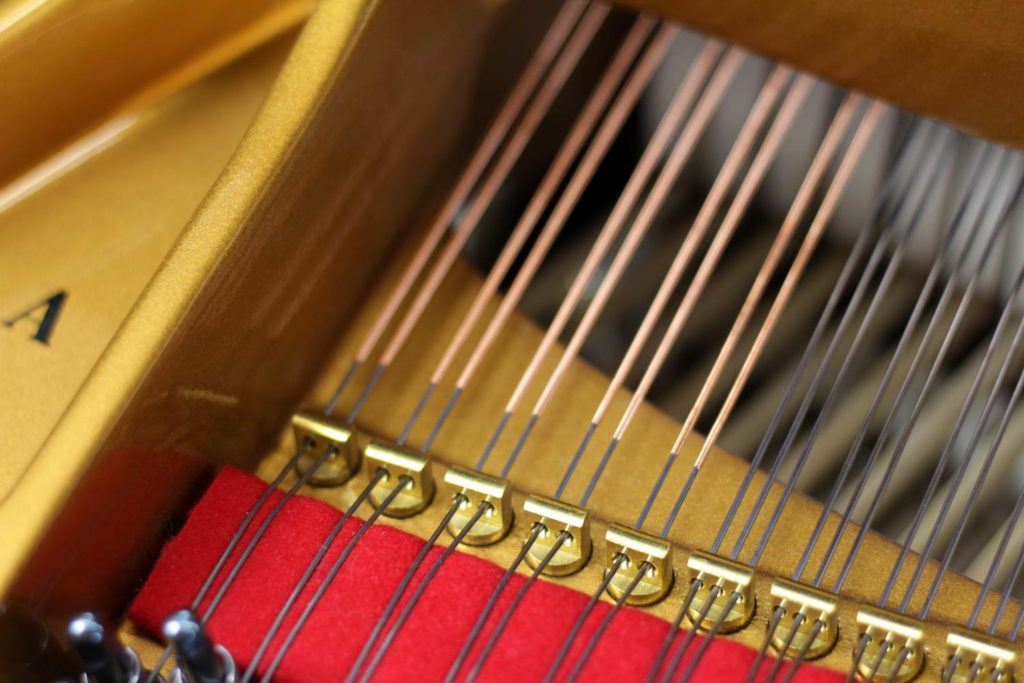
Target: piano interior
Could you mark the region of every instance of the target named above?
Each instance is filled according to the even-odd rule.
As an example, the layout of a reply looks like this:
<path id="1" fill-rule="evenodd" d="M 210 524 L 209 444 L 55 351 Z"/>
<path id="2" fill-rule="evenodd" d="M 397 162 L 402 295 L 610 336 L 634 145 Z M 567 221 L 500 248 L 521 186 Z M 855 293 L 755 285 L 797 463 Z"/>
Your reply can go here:
<path id="1" fill-rule="evenodd" d="M 865 680 L 1010 681 L 1021 672 L 1024 470 L 1020 469 L 1024 256 L 1020 9 L 1007 1 L 971 10 L 926 4 L 755 2 L 461 0 L 439 3 L 351 0 L 178 0 L 9 0 L 0 10 L 0 346 L 5 453 L 0 474 L 0 680 L 104 682 L 320 680 L 309 650 L 281 642 L 317 605 L 333 556 L 280 557 L 316 574 L 284 585 L 301 593 L 246 622 L 244 610 L 217 618 L 219 599 L 256 604 L 261 594 L 244 592 L 247 556 L 274 524 L 299 534 L 279 511 L 306 497 L 324 502 L 368 536 L 387 526 L 439 546 L 433 555 L 392 558 L 405 580 L 371 616 L 375 631 L 337 627 L 325 636 L 354 643 L 336 677 L 364 681 L 409 678 L 388 667 L 389 649 L 404 637 L 429 656 L 433 636 L 402 627 L 415 611 L 447 557 L 477 556 L 505 578 L 492 587 L 467 582 L 464 591 L 497 601 L 513 574 L 528 578 L 517 599 L 552 583 L 590 600 L 557 636 L 516 624 L 515 603 L 489 604 L 450 629 L 439 680 L 524 680 L 485 661 L 501 652 L 504 628 L 547 680 L 790 680 L 823 672 Z M 214 568 L 158 629 L 139 622 L 154 581 L 190 566 L 167 540 L 197 533 L 188 513 L 235 469 L 255 474 L 267 487 L 207 560 Z M 639 611 L 656 617 L 657 637 L 613 673 L 587 661 L 634 645 L 606 627 Z M 722 639 L 739 642 L 754 662 L 737 677 L 708 668 Z M 242 644 L 234 632 L 255 630 L 270 650 Z M 361 539 L 326 537 L 336 551 Z"/>

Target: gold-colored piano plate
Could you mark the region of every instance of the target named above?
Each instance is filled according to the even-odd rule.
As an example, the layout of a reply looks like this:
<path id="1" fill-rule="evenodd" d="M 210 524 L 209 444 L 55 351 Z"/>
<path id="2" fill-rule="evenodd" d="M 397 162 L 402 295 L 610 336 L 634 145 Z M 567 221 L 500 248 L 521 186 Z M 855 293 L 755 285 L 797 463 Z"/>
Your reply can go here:
<path id="1" fill-rule="evenodd" d="M 461 314 L 467 309 L 480 279 L 464 264 L 444 287 L 426 315 L 430 322 L 409 341 L 418 353 L 403 355 L 385 375 L 361 414 L 360 424 L 372 434 L 395 434 L 402 428 Z M 528 321 L 515 317 L 506 328 L 501 353 L 492 354 L 479 374 L 488 381 L 471 384 L 436 443 L 433 454 L 438 464 L 471 465 L 487 441 L 512 387 L 539 341 L 539 331 Z M 607 379 L 581 361 L 573 365 L 566 380 L 573 400 L 554 400 L 538 424 L 511 475 L 514 505 L 519 510 L 527 494 L 549 495 L 588 424 L 591 411 L 607 385 Z M 642 407 L 636 418 L 638 427 L 629 431 L 592 497 L 594 557 L 602 557 L 604 535 L 609 523 L 633 520 L 678 429 L 677 423 L 650 406 Z M 744 473 L 745 463 L 717 448 L 707 461 L 669 538 L 680 547 L 674 559 L 677 576 L 687 576 L 688 548 L 708 548 Z M 799 495 L 791 500 L 756 574 L 754 591 L 760 610 L 751 625 L 731 636 L 752 647 L 760 646 L 771 602 L 771 581 L 777 576 L 788 577 L 820 508 L 816 502 Z M 899 547 L 875 533 L 869 533 L 839 607 L 840 632 L 838 645 L 817 663 L 846 672 L 856 640 L 856 606 L 876 599 Z M 319 406 L 329 396 L 386 291 L 386 286 L 378 289 L 338 348 L 330 367 L 306 404 Z M 931 612 L 936 624 L 964 621 L 977 593 L 977 584 L 950 574 Z M 688 441 L 650 517 L 650 530 L 657 530 L 699 449 L 699 435 Z M 488 548 L 463 547 L 465 551 L 507 567 L 528 531 L 524 517 L 504 540 Z M 575 502 L 609 438 L 612 425 L 604 423 L 595 436 L 566 495 L 567 502 Z M 417 517 L 383 522 L 426 538 L 442 514 L 437 502 Z M 601 582 L 603 563 L 591 560 L 579 573 L 552 581 L 589 593 Z M 305 492 L 344 509 L 366 479 L 363 473 L 341 490 L 310 489 Z M 525 424 L 525 416 L 513 417 L 492 457 L 491 471 L 500 466 Z M 439 389 L 409 441 L 418 444 L 440 410 L 450 386 Z M 260 464 L 259 475 L 272 478 L 291 454 L 290 435 L 286 434 L 276 452 Z M 676 615 L 686 582 L 680 582 L 667 599 L 647 609 L 668 621 Z M 945 645 L 944 627 L 938 626 L 925 636 L 929 652 L 942 652 Z M 938 678 L 941 674 L 941 658 L 929 657 L 926 672 Z M 838 554 L 843 558 L 857 529 L 848 529 Z M 611 415 L 624 408 L 629 396 L 625 391 L 615 401 Z M 982 621 L 991 615 L 997 596 L 989 596 Z M 934 575 L 935 565 L 928 565 L 921 584 L 925 586 Z M 912 566 L 909 562 L 896 585 L 905 586 Z M 821 559 L 825 547 L 818 545 L 811 566 Z M 838 572 L 838 562 L 827 575 L 826 588 Z M 557 352 L 543 366 L 549 373 L 557 359 Z M 835 527 L 835 517 L 825 526 L 826 539 Z M 764 514 L 754 528 L 755 537 L 764 527 Z M 734 528 L 723 547 L 729 548 L 737 533 Z M 778 488 L 767 498 L 769 507 L 778 498 Z M 534 387 L 526 400 L 527 406 L 541 387 Z M 741 506 L 740 519 L 749 509 L 749 499 Z M 917 607 L 924 592 L 920 591 L 911 606 Z M 760 486 L 764 476 L 759 473 L 753 485 Z"/>
<path id="2" fill-rule="evenodd" d="M 224 68 L 165 101 L 120 117 L 82 140 L 70 154 L 58 156 L 31 188 L 15 182 L 0 194 L 0 321 L 0 356 L 3 360 L 3 379 L 0 394 L 0 434 L 4 434 L 4 450 L 0 465 L 0 501 L 4 500 L 18 481 L 188 220 L 234 150 L 266 94 L 292 44 L 293 33 Z M 55 312 L 45 343 L 39 338 L 41 316 L 52 305 Z M 66 298 L 43 303 L 62 292 Z M 31 308 L 32 316 L 19 317 Z"/>
<path id="3" fill-rule="evenodd" d="M 444 182 L 440 161 L 458 137 L 472 137 L 478 125 L 466 117 L 478 56 L 491 43 L 499 6 L 484 0 L 457 0 L 440 6 L 359 0 L 323 0 L 304 28 L 260 110 L 211 189 L 12 492 L 0 505 L 0 591 L 11 601 L 31 601 L 38 613 L 53 619 L 90 606 L 113 612 L 122 607 L 161 543 L 166 525 L 181 514 L 212 462 L 250 463 L 257 459 L 297 406 L 379 264 L 387 260 L 393 239 L 423 200 L 426 184 Z"/>
<path id="4" fill-rule="evenodd" d="M 0 146 L 0 188 L 30 168 L 118 115 L 138 108 L 139 103 L 153 99 L 154 90 L 165 94 L 179 90 L 188 82 L 301 22 L 309 13 L 314 0 L 133 0 L 129 5 L 120 0 L 6 0 L 0 3 Z"/>

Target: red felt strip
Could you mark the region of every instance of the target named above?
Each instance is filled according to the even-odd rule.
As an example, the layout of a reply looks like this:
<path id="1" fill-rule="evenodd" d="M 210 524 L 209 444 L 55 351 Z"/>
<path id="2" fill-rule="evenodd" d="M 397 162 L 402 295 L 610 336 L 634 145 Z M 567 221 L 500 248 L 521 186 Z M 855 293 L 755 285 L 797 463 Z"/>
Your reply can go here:
<path id="1" fill-rule="evenodd" d="M 275 679 L 288 683 L 313 683 L 342 680 L 423 540 L 387 526 L 374 526 L 358 544 L 285 657 Z M 337 509 L 310 498 L 295 497 L 286 504 L 253 553 L 208 624 L 212 637 L 231 651 L 242 670 L 249 663 L 267 628 L 341 513 Z M 265 487 L 264 481 L 229 467 L 220 474 L 191 513 L 185 527 L 167 546 L 130 610 L 129 618 L 151 633 L 157 633 L 164 616 L 190 603 L 245 515 Z M 444 564 L 383 660 L 375 681 L 441 681 L 501 574 L 503 567 L 457 552 Z M 526 595 L 484 667 L 480 681 L 541 681 L 558 648 L 589 596 L 551 582 L 539 581 Z M 642 681 L 669 625 L 639 609 L 627 608 L 618 614 L 594 651 L 580 678 L 590 681 Z M 743 681 L 756 655 L 752 649 L 724 639 L 716 639 L 698 666 L 695 681 Z M 360 522 L 352 520 L 334 542 L 327 555 L 263 662 L 267 666 L 294 620 Z M 794 679 L 802 683 L 834 683 L 843 679 L 835 672 L 804 664 Z M 573 662 L 609 605 L 602 602 L 588 621 L 567 660 Z M 524 578 L 517 575 L 507 588 L 477 647 L 486 640 L 487 633 Z M 259 524 L 254 524 L 234 552 L 239 554 Z M 766 674 L 771 662 L 765 661 L 761 674 Z M 265 516 L 276 497 L 260 513 Z M 420 570 L 425 573 L 433 554 Z"/>

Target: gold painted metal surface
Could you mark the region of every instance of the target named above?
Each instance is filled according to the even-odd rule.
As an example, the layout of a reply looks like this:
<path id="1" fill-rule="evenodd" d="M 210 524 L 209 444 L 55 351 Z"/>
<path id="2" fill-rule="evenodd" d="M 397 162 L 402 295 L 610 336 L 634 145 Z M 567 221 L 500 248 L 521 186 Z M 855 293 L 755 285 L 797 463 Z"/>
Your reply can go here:
<path id="1" fill-rule="evenodd" d="M 525 522 L 531 529 L 538 524 L 543 529 L 526 555 L 526 562 L 535 569 L 551 552 L 560 534 L 565 533 L 567 538 L 549 560 L 543 573 L 554 576 L 563 576 L 576 572 L 589 560 L 592 550 L 590 523 L 590 514 L 587 510 L 553 499 L 535 495 L 527 496 L 523 504 Z"/>
<path id="2" fill-rule="evenodd" d="M 956 664 L 949 680 L 955 683 L 965 683 L 972 681 L 995 683 L 1007 683 L 1014 679 L 1014 669 L 1018 659 L 1016 645 L 1001 639 L 965 629 L 956 628 L 951 630 L 947 637 L 950 658 L 947 666 L 955 660 Z"/>
<path id="3" fill-rule="evenodd" d="M 313 0 L 178 0 L 136 0 L 127 5 L 119 0 L 7 0 L 0 4 L 0 75 L 0 187 L 109 120 L 138 109 L 138 104 L 179 90 L 199 74 L 207 73 L 303 21 L 313 6 Z"/>
<path id="4" fill-rule="evenodd" d="M 692 552 L 687 559 L 687 566 L 690 571 L 690 580 L 700 584 L 688 610 L 690 621 L 699 627 L 707 629 L 721 620 L 720 631 L 724 633 L 734 632 L 746 626 L 753 617 L 755 606 L 753 587 L 754 570 L 749 567 L 709 553 Z M 734 601 L 724 618 L 721 613 Z M 711 600 L 711 608 L 707 608 L 707 602 Z M 718 591 L 711 594 L 716 586 Z"/>
<path id="5" fill-rule="evenodd" d="M 605 534 L 605 572 L 615 571 L 608 585 L 608 593 L 617 599 L 628 593 L 627 604 L 649 605 L 659 601 L 672 589 L 674 576 L 672 545 L 663 539 L 637 531 L 623 525 L 611 524 Z M 637 576 L 643 574 L 637 583 Z"/>
<path id="6" fill-rule="evenodd" d="M 445 473 L 444 478 L 450 502 L 459 505 L 447 527 L 448 532 L 453 536 L 459 535 L 470 523 L 482 506 L 487 509 L 472 525 L 464 536 L 462 542 L 468 545 L 481 546 L 491 545 L 505 537 L 511 529 L 514 517 L 511 499 L 511 488 L 507 480 L 490 476 L 470 468 L 450 467 Z"/>
<path id="7" fill-rule="evenodd" d="M 311 484 L 321 486 L 337 486 L 351 478 L 358 470 L 360 455 L 355 428 L 349 423 L 326 416 L 321 411 L 300 411 L 293 416 L 292 421 L 296 449 L 306 447 L 306 453 L 298 460 L 297 467 L 300 474 L 304 474 L 318 463 L 325 450 L 330 448 L 331 452 L 308 480 Z"/>
<path id="8" fill-rule="evenodd" d="M 295 38 L 293 33 L 202 76 L 173 96 L 154 101 L 105 125 L 27 175 L 19 182 L 0 188 L 0 322 L 0 356 L 3 360 L 3 390 L 0 394 L 0 431 L 4 436 L 4 452 L 0 464 L 0 502 L 7 497 L 19 481 L 199 203 L 233 153 L 267 93 Z M 42 313 L 50 309 L 55 315 L 45 344 L 37 338 Z M 196 399 L 214 402 L 222 398 L 197 389 Z M 65 296 L 59 307 L 44 304 L 58 294 Z M 30 308 L 33 317 L 13 319 Z"/>
<path id="9" fill-rule="evenodd" d="M 363 428 L 376 434 L 399 434 L 418 402 L 436 361 L 446 350 L 446 341 L 477 293 L 480 279 L 467 265 L 461 263 L 424 315 L 432 324 L 414 332 L 410 342 L 418 353 L 399 356 L 359 415 Z M 517 317 L 505 329 L 501 354 L 486 359 L 481 370 L 489 382 L 470 385 L 431 450 L 435 464 L 470 467 L 488 441 L 510 392 L 541 337 L 533 323 Z M 572 365 L 565 383 L 572 387 L 573 401 L 554 399 L 510 474 L 513 504 L 521 510 L 527 495 L 550 489 L 577 448 L 593 410 L 605 390 L 607 379 L 584 363 Z M 610 522 L 634 518 L 660 468 L 660 455 L 676 436 L 679 425 L 650 406 L 642 406 L 636 418 L 637 429 L 628 432 L 588 504 L 596 553 L 605 558 L 605 536 Z M 674 571 L 686 577 L 688 549 L 710 547 L 732 499 L 722 491 L 735 491 L 745 475 L 746 463 L 716 449 L 706 463 L 668 537 L 674 545 Z M 784 511 L 753 580 L 757 611 L 749 626 L 729 636 L 756 649 L 763 643 L 772 606 L 771 583 L 791 572 L 820 509 L 812 500 L 797 494 Z M 838 608 L 839 637 L 836 646 L 817 663 L 844 673 L 849 669 L 859 630 L 856 618 L 858 609 L 877 600 L 882 587 L 877 577 L 887 575 L 899 550 L 895 544 L 873 532 L 866 535 L 860 561 L 854 565 Z M 328 400 L 393 280 L 404 260 L 400 255 L 337 346 L 333 360 L 306 401 L 317 406 Z M 978 584 L 951 573 L 936 599 L 924 638 L 930 652 L 945 652 L 947 624 L 965 620 L 978 593 Z M 488 547 L 463 546 L 460 550 L 507 567 L 519 551 L 530 530 L 524 515 L 518 516 L 508 537 Z M 448 500 L 440 495 L 424 513 L 404 520 L 387 520 L 383 523 L 427 538 L 448 508 Z M 589 562 L 572 576 L 544 578 L 588 594 L 601 583 L 605 562 Z M 666 483 L 666 490 L 680 490 L 701 442 L 697 434 L 686 443 Z M 674 619 L 689 583 L 680 580 L 664 600 L 643 608 L 665 620 Z M 579 466 L 583 473 L 597 466 L 614 425 L 601 424 Z M 363 480 L 359 476 L 336 492 L 310 488 L 309 493 L 342 508 L 354 499 Z M 293 451 L 289 434 L 272 456 L 260 463 L 258 474 L 272 479 Z M 409 441 L 414 444 L 425 437 L 441 410 L 441 401 L 428 405 Z M 496 456 L 513 448 L 528 418 L 516 415 L 497 446 Z M 656 525 L 670 512 L 672 501 L 666 498 L 656 501 L 649 519 Z M 925 663 L 927 680 L 941 679 L 943 657 L 928 657 Z M 584 476 L 570 482 L 565 498 L 577 497 L 588 482 Z M 999 596 L 988 595 L 980 619 L 991 619 Z M 843 535 L 838 551 L 845 554 L 857 532 L 853 525 Z M 907 566 L 896 579 L 899 591 L 906 586 L 913 567 Z M 623 410 L 630 396 L 624 392 L 613 401 L 612 410 Z M 1009 628 L 1016 607 L 1007 607 L 999 628 Z M 927 564 L 921 582 L 925 586 L 935 574 L 935 566 Z M 772 488 L 765 505 L 774 505 L 782 487 Z M 826 548 L 815 548 L 810 565 L 816 567 Z M 556 355 L 544 363 L 541 372 L 550 372 L 558 360 Z M 535 401 L 541 387 L 532 387 L 524 400 Z M 754 500 L 744 500 L 738 514 L 745 516 Z M 832 534 L 837 519 L 828 519 L 823 534 Z M 911 610 L 920 608 L 923 592 L 911 599 Z M 838 566 L 825 574 L 826 585 L 835 580 Z M 740 529 L 729 531 L 725 543 L 732 545 Z M 759 472 L 750 486 L 759 487 L 765 479 Z M 761 534 L 765 522 L 758 520 L 752 533 Z M 442 384 L 436 391 L 442 396 L 453 388 Z M 493 301 L 485 314 L 493 314 L 500 302 Z"/>
<path id="10" fill-rule="evenodd" d="M 917 620 L 885 610 L 868 607 L 857 612 L 858 635 L 868 639 L 857 665 L 858 673 L 866 680 L 876 679 L 901 682 L 915 679 L 924 667 L 925 653 L 925 625 Z"/>
<path id="11" fill-rule="evenodd" d="M 792 581 L 780 579 L 771 584 L 772 610 L 781 609 L 783 614 L 772 636 L 771 645 L 776 652 L 794 656 L 799 652 L 807 660 L 818 659 L 832 650 L 839 636 L 838 609 L 838 599 L 835 595 Z M 798 624 L 797 615 L 803 615 L 803 620 Z"/>
<path id="12" fill-rule="evenodd" d="M 415 452 L 381 440 L 372 440 L 365 446 L 364 453 L 368 478 L 373 476 L 377 471 L 383 469 L 386 474 L 370 491 L 369 497 L 374 507 L 379 507 L 388 496 L 397 488 L 402 489 L 384 510 L 384 514 L 392 517 L 403 518 L 417 514 L 430 504 L 434 497 L 435 487 L 431 460 Z"/>
<path id="13" fill-rule="evenodd" d="M 307 24 L 260 111 L 231 156 L 199 208 L 23 474 L 21 481 L 0 505 L 0 531 L 6 552 L 0 555 L 0 586 L 6 595 L 56 617 L 88 606 L 117 611 L 162 542 L 164 530 L 192 498 L 214 462 L 252 463 L 286 423 L 360 299 L 326 294 L 364 292 L 429 184 L 437 181 L 438 162 L 467 130 L 461 126 L 475 62 L 466 57 L 480 52 L 498 10 L 494 4 L 462 0 L 437 7 L 351 0 L 325 0 Z M 203 195 L 200 191 L 180 220 L 184 221 Z M 114 209 L 128 200 L 121 185 Z"/>

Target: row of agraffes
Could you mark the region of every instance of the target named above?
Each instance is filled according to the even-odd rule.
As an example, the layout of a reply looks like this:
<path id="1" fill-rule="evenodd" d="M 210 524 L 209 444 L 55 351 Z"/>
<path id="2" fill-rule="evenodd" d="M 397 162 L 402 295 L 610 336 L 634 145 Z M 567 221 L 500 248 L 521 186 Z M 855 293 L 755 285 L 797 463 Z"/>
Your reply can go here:
<path id="1" fill-rule="evenodd" d="M 369 680 L 440 564 L 460 544 L 488 547 L 515 533 L 521 538 L 518 554 L 485 607 L 448 675 L 448 680 L 474 680 L 526 590 L 539 576 L 566 577 L 593 561 L 603 563 L 602 579 L 550 666 L 548 680 L 574 680 L 618 608 L 679 600 L 679 612 L 646 676 L 646 681 L 689 679 L 714 636 L 753 628 L 762 631 L 760 650 L 747 680 L 791 680 L 800 663 L 826 656 L 838 647 L 850 649 L 848 680 L 908 681 L 922 676 L 927 658 L 939 658 L 944 681 L 1012 681 L 1019 664 L 1018 645 L 980 632 L 921 621 L 877 607 L 860 607 L 853 601 L 796 581 L 769 577 L 751 567 L 714 554 L 678 548 L 664 538 L 592 518 L 589 511 L 552 498 L 515 495 L 509 481 L 466 468 L 442 465 L 419 453 L 379 439 L 363 440 L 351 424 L 308 410 L 292 418 L 297 447 L 292 463 L 299 476 L 292 492 L 305 485 L 343 486 L 364 470 L 366 480 L 337 527 L 341 528 L 367 502 L 373 510 L 329 571 L 321 588 L 326 586 L 364 532 L 382 516 L 402 518 L 443 510 L 437 530 L 411 565 L 346 680 Z M 205 634 L 202 620 L 193 609 L 170 614 L 163 630 L 176 665 L 171 679 L 188 683 L 230 683 L 252 679 L 266 647 L 260 648 L 246 672 L 237 671 L 230 654 Z M 85 665 L 87 680 L 102 683 L 155 682 L 166 658 L 149 672 L 95 615 L 86 613 L 71 621 L 70 638 Z M 565 659 L 597 601 L 606 593 L 614 601 L 575 664 Z M 531 576 L 503 613 L 495 616 L 494 607 L 510 576 L 525 562 Z M 319 597 L 316 593 L 260 679 L 270 681 L 289 644 Z M 451 542 L 417 586 L 411 580 L 445 530 Z M 475 664 L 468 660 L 489 619 L 498 621 Z M 596 552 L 592 533 L 603 528 L 604 553 Z M 277 620 L 264 641 L 265 647 L 281 625 Z M 292 600 L 281 609 L 283 615 L 295 606 Z M 394 620 L 402 596 L 407 600 Z M 213 595 L 212 608 L 224 596 Z M 208 593 L 208 583 L 195 605 Z"/>
<path id="2" fill-rule="evenodd" d="M 852 651 L 849 678 L 903 682 L 915 679 L 924 671 L 927 655 L 943 660 L 943 681 L 1011 681 L 1019 664 L 1018 645 L 983 632 L 918 620 L 896 612 L 872 606 L 859 607 L 850 600 L 797 581 L 763 576 L 754 568 L 712 553 L 675 548 L 667 539 L 620 524 L 604 524 L 604 552 L 595 559 L 591 511 L 552 498 L 526 494 L 519 505 L 522 548 L 511 571 L 524 561 L 536 576 L 564 577 L 581 570 L 590 560 L 603 562 L 603 578 L 594 595 L 609 594 L 617 609 L 625 605 L 648 606 L 664 600 L 681 599 L 680 610 L 648 676 L 648 680 L 671 680 L 692 645 L 687 674 L 691 674 L 714 634 L 731 634 L 747 628 L 764 628 L 765 635 L 749 680 L 753 681 L 769 650 L 778 654 L 767 678 L 789 680 L 801 662 L 822 658 L 835 649 L 843 632 L 855 635 L 845 641 Z M 293 418 L 299 448 L 307 452 L 298 463 L 299 472 L 324 472 L 314 477 L 316 484 L 339 485 L 353 476 L 363 458 L 370 482 L 358 500 L 369 499 L 376 514 L 405 518 L 425 511 L 435 497 L 434 463 L 423 454 L 374 438 L 362 448 L 352 425 L 304 411 Z M 449 505 L 438 528 L 447 530 L 454 544 L 493 545 L 507 536 L 514 526 L 513 488 L 509 481 L 467 468 L 444 465 L 442 506 Z M 473 632 L 478 634 L 490 613 L 486 610 Z M 684 569 L 677 569 L 675 554 L 685 554 Z M 559 655 L 565 658 L 573 633 Z M 942 651 L 930 652 L 935 644 L 945 645 Z M 552 664 L 552 673 L 557 672 L 562 661 Z"/>
<path id="3" fill-rule="evenodd" d="M 880 609 L 859 608 L 829 592 L 773 578 L 718 554 L 720 541 L 707 552 L 677 552 L 666 537 L 699 470 L 826 226 L 884 107 L 849 93 L 835 114 L 758 278 L 720 352 L 707 386 L 717 380 L 816 197 L 824 195 L 775 300 L 659 536 L 639 531 L 707 400 L 695 403 L 636 522 L 631 527 L 592 519 L 587 501 L 616 445 L 707 284 L 808 94 L 813 80 L 781 65 L 772 69 L 667 276 L 631 348 L 643 347 L 706 236 L 713 238 L 584 495 L 572 506 L 561 495 L 579 460 L 573 458 L 552 498 L 516 495 L 507 476 L 521 449 L 517 444 L 498 477 L 483 473 L 490 445 L 473 468 L 443 467 L 429 456 L 438 425 L 417 452 L 404 446 L 419 408 L 395 441 L 364 439 L 353 426 L 367 395 L 401 349 L 541 119 L 608 13 L 605 6 L 568 2 L 431 227 L 326 408 L 295 415 L 296 451 L 248 512 L 188 610 L 170 615 L 163 630 L 169 646 L 147 674 L 93 614 L 72 621 L 71 638 L 95 683 L 153 682 L 173 656 L 177 675 L 190 683 L 269 682 L 320 598 L 366 532 L 384 516 L 403 518 L 437 510 L 440 519 L 407 569 L 346 676 L 346 681 L 369 681 L 441 565 L 462 545 L 488 546 L 514 533 L 523 540 L 448 672 L 447 681 L 475 679 L 522 597 L 541 576 L 568 576 L 592 562 L 603 564 L 597 584 L 548 669 L 547 680 L 573 680 L 620 609 L 679 599 L 678 615 L 644 677 L 649 681 L 690 679 L 715 634 L 765 627 L 758 665 L 774 650 L 771 677 L 792 678 L 798 664 L 849 647 L 850 677 L 900 681 L 918 676 L 928 658 L 942 658 L 948 680 L 1006 680 L 1014 671 L 1015 647 L 978 633 L 947 630 Z M 742 51 L 709 40 L 684 76 L 662 120 L 533 359 L 539 364 L 555 343 L 635 208 L 637 214 L 518 442 L 523 443 L 661 207 L 745 58 Z M 441 415 L 439 426 L 489 348 L 606 151 L 674 38 L 675 29 L 641 17 L 628 35 L 564 144 L 520 223 L 501 267 L 492 268 L 461 330 L 468 334 L 517 259 L 518 250 L 565 181 L 566 188 L 496 314 Z M 356 494 L 267 630 L 244 671 L 236 670 L 228 653 L 211 642 L 203 628 L 282 506 L 306 485 L 341 486 L 363 470 Z M 919 212 L 945 147 L 926 129 L 900 158 L 913 182 L 895 192 L 882 213 Z M 346 420 L 330 417 L 352 372 L 368 360 L 437 247 L 444 243 Z M 871 252 L 870 269 L 879 267 L 889 246 L 910 235 L 897 220 L 878 220 L 881 230 L 865 230 L 852 254 Z M 299 602 L 336 536 L 366 503 L 370 512 L 327 568 L 311 598 Z M 569 651 L 606 593 L 614 601 L 573 662 Z M 530 574 L 504 611 L 495 615 L 498 598 L 524 563 Z M 464 337 L 451 343 L 420 403 L 431 397 Z M 605 395 L 614 396 L 637 357 L 629 352 Z M 872 277 L 867 266 L 842 320 L 869 291 Z M 517 389 L 497 429 L 500 434 L 523 394 Z M 982 220 L 969 211 L 952 229 L 967 229 Z M 299 475 L 274 503 L 269 499 L 294 471 Z M 491 616 L 498 620 L 480 648 L 474 648 Z M 845 284 L 837 287 L 827 306 L 840 307 Z M 888 282 L 899 263 L 893 256 L 881 281 Z M 922 295 L 911 319 L 917 322 L 929 297 Z M 536 374 L 533 363 L 519 382 L 524 388 Z M 441 554 L 429 553 L 447 532 L 449 538 Z M 955 297 L 954 280 L 941 300 L 944 307 Z M 712 234 L 716 215 L 727 206 L 726 217 Z M 934 285 L 948 258 L 936 259 Z M 826 191 L 823 182 L 837 159 L 835 175 Z M 594 538 L 604 538 L 603 552 L 594 552 Z M 884 297 L 884 286 L 878 286 L 871 301 Z M 605 402 L 590 426 L 599 424 Z M 993 162 L 982 175 L 1002 168 Z M 761 456 L 751 461 L 751 478 Z"/>

